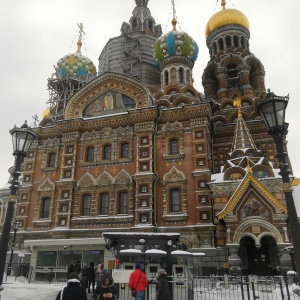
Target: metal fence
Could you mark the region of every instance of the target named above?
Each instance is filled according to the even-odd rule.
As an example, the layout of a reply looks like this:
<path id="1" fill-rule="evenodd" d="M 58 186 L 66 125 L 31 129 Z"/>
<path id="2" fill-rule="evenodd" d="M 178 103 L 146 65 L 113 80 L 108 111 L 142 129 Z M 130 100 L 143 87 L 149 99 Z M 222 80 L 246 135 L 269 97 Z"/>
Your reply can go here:
<path id="1" fill-rule="evenodd" d="M 195 278 L 183 277 L 177 278 L 169 277 L 169 289 L 172 300 L 248 300 L 254 300 L 258 299 L 265 300 L 300 300 L 300 288 L 296 281 L 298 276 L 269 276 L 265 277 L 253 276 L 227 276 L 229 275 L 219 276 L 214 275 L 210 276 L 200 276 Z M 32 282 L 39 283 L 66 283 L 67 279 L 65 273 L 60 270 L 56 270 L 52 268 L 42 269 L 35 269 L 26 264 L 13 264 L 10 276 L 14 276 L 16 279 L 21 276 L 26 279 L 28 283 Z M 117 284 L 120 300 L 132 300 L 131 294 L 127 283 Z M 145 292 L 145 300 L 156 300 L 156 280 L 151 280 Z M 7 264 L 5 270 L 7 270 Z"/>
<path id="2" fill-rule="evenodd" d="M 228 276 L 220 276 L 198 277 L 193 280 L 193 297 L 190 299 L 197 300 L 217 300 L 222 299 L 239 300 L 274 299 L 282 300 L 287 299 L 289 300 L 300 299 L 300 293 L 299 286 L 294 281 L 295 279 L 291 277 L 276 276 L 272 277 L 260 277 L 256 276 L 238 277 Z"/>

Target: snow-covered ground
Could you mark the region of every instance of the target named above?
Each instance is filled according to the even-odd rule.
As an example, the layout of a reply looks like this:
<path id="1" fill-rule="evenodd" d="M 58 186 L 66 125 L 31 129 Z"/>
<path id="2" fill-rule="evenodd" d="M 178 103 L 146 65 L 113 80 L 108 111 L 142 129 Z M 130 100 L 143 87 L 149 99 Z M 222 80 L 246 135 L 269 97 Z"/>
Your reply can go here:
<path id="1" fill-rule="evenodd" d="M 3 285 L 4 290 L 0 293 L 1 297 L 1 300 L 55 300 L 57 293 L 67 284 L 33 284 L 35 283 L 28 284 L 26 280 L 20 280 L 14 281 L 14 278 L 9 280 L 5 283 Z"/>

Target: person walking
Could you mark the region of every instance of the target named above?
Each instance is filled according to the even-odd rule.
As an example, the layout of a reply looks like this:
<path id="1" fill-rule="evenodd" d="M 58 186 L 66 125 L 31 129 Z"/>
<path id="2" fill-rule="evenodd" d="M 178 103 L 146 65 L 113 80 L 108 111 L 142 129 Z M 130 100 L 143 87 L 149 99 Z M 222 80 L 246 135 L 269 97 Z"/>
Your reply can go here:
<path id="1" fill-rule="evenodd" d="M 75 260 L 74 265 L 74 272 L 77 272 L 79 275 L 81 271 L 81 261 L 77 261 L 77 263 Z"/>
<path id="2" fill-rule="evenodd" d="M 84 288 L 80 286 L 80 283 L 78 273 L 74 272 L 71 272 L 68 278 L 67 286 L 62 289 L 56 296 L 56 300 L 87 300 L 87 295 Z"/>
<path id="3" fill-rule="evenodd" d="M 157 275 L 156 294 L 156 300 L 170 300 L 169 286 L 167 278 L 167 274 L 164 269 L 160 269 L 159 271 L 158 269 Z"/>
<path id="4" fill-rule="evenodd" d="M 68 277 L 71 273 L 75 271 L 74 266 L 74 262 L 72 263 L 68 266 L 67 273 L 67 279 Z"/>
<path id="5" fill-rule="evenodd" d="M 88 279 L 88 293 L 91 293 L 91 284 L 92 286 L 92 293 L 94 293 L 95 287 L 95 271 L 94 262 L 90 262 L 90 266 L 88 268 L 88 273 L 87 271 Z"/>
<path id="6" fill-rule="evenodd" d="M 81 270 L 81 273 L 79 274 L 81 286 L 85 288 L 85 289 L 88 288 L 88 268 L 86 263 L 83 263 L 83 266 Z"/>
<path id="7" fill-rule="evenodd" d="M 103 263 L 99 263 L 101 264 L 98 264 L 98 267 L 95 272 L 96 282 L 98 286 L 101 280 L 102 275 L 106 272 L 108 272 L 107 269 L 104 268 L 104 264 Z"/>
<path id="8" fill-rule="evenodd" d="M 132 296 L 137 300 L 143 300 L 145 295 L 145 290 L 148 285 L 148 281 L 146 276 L 144 272 L 141 271 L 141 267 L 139 263 L 137 263 L 135 267 L 135 271 L 131 273 L 129 281 L 129 288 L 132 292 Z"/>
<path id="9" fill-rule="evenodd" d="M 114 281 L 110 273 L 108 272 L 107 272 L 102 275 L 100 283 L 97 286 L 95 291 L 93 295 L 93 299 L 95 300 L 110 299 L 117 299 L 117 292 L 114 283 Z"/>

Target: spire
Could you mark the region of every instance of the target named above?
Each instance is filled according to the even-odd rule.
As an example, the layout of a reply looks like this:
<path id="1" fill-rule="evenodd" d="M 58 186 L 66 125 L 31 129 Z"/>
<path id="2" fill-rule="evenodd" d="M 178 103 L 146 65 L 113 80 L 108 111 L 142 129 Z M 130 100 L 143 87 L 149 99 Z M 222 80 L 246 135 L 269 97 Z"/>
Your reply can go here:
<path id="1" fill-rule="evenodd" d="M 85 33 L 83 30 L 83 24 L 81 23 L 79 24 L 77 24 L 77 25 L 79 29 L 79 36 L 77 44 L 77 52 L 81 52 L 82 40 L 82 34 L 86 34 Z"/>
<path id="2" fill-rule="evenodd" d="M 174 0 L 171 0 L 172 4 L 173 12 L 173 18 L 171 22 L 171 23 L 173 27 L 172 31 L 177 31 L 176 27 L 177 23 L 176 14 L 175 4 Z"/>
<path id="3" fill-rule="evenodd" d="M 233 102 L 233 104 L 238 110 L 238 117 L 236 121 L 236 124 L 234 136 L 232 147 L 232 152 L 238 149 L 246 149 L 251 148 L 257 150 L 255 144 L 251 135 L 242 116 L 241 111 L 241 100 L 238 96 Z"/>

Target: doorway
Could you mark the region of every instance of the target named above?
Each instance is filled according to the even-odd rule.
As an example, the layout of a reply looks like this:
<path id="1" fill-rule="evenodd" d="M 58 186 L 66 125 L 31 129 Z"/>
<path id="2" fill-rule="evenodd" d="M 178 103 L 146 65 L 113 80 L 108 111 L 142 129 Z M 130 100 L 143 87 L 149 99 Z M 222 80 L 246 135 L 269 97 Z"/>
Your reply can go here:
<path id="1" fill-rule="evenodd" d="M 243 275 L 247 275 L 254 274 L 260 276 L 272 276 L 277 275 L 278 271 L 279 262 L 277 249 L 276 242 L 273 237 L 269 236 L 265 236 L 261 239 L 259 247 L 257 247 L 253 238 L 246 236 L 241 239 L 240 244 L 240 253 L 242 268 Z"/>

